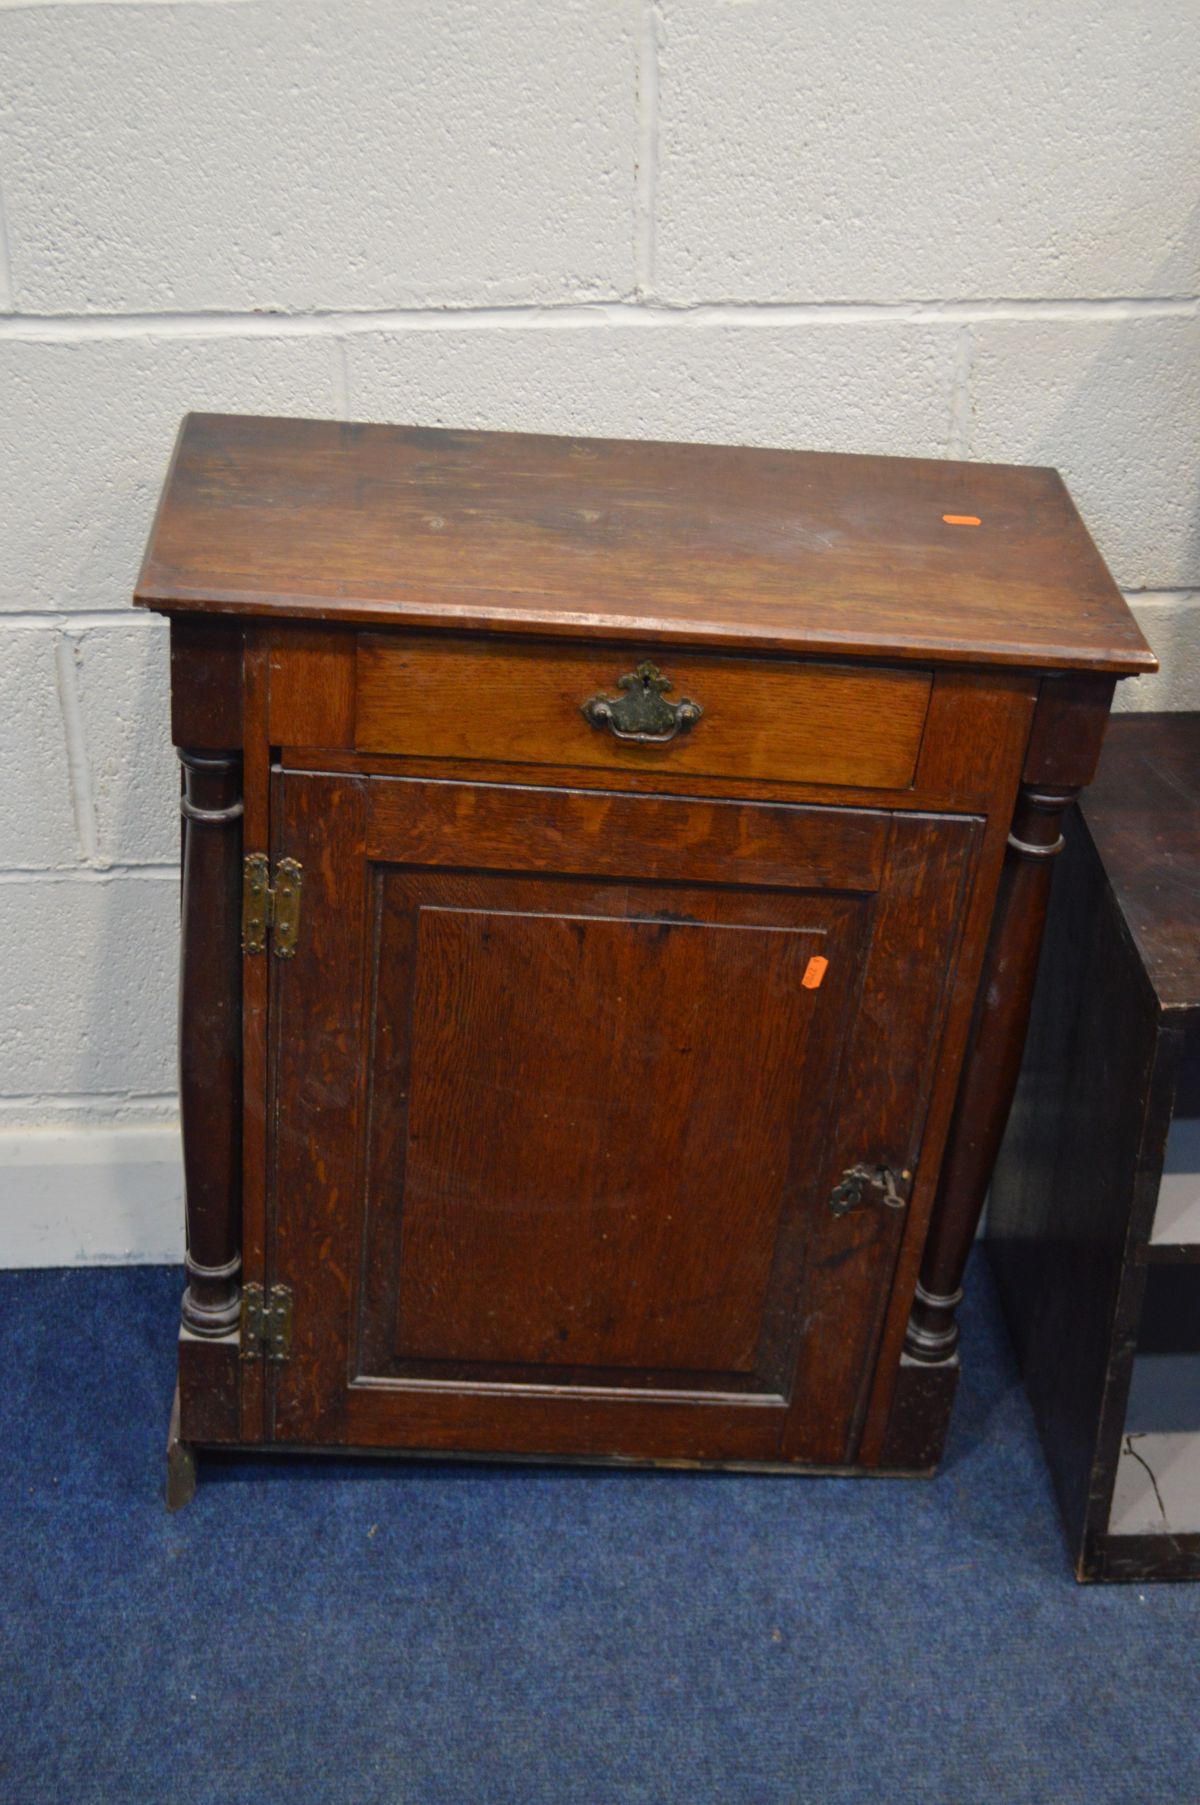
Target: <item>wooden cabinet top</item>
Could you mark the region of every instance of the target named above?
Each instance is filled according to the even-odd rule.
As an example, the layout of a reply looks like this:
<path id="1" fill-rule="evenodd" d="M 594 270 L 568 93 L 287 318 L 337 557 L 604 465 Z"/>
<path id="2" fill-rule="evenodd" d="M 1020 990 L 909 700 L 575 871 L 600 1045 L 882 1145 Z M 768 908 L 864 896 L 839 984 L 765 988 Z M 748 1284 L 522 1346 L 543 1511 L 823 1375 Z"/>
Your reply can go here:
<path id="1" fill-rule="evenodd" d="M 1200 1022 L 1200 712 L 1120 716 L 1111 722 L 1096 779 L 1081 806 L 1109 880 L 1161 1010 Z"/>
<path id="2" fill-rule="evenodd" d="M 189 415 L 184 421 L 137 587 L 136 602 L 159 609 L 688 643 L 737 649 L 820 653 L 1128 674 L 1155 669 L 1155 661 L 1055 471 L 1048 469 L 685 444 L 599 440 L 216 415 Z"/>

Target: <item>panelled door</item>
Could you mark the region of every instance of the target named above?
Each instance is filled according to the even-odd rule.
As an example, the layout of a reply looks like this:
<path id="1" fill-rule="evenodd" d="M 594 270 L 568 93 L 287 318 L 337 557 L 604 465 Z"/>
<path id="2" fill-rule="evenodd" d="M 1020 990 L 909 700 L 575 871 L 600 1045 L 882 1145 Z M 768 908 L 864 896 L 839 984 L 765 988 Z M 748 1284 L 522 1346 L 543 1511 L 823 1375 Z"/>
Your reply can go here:
<path id="1" fill-rule="evenodd" d="M 507 1453 L 841 1463 L 850 1461 L 905 1215 L 980 823 L 972 818 L 293 772 L 273 777 L 273 853 L 301 862 L 304 893 L 296 957 L 271 963 L 271 1278 L 293 1290 L 292 1357 L 270 1368 L 268 1434 L 281 1441 Z"/>

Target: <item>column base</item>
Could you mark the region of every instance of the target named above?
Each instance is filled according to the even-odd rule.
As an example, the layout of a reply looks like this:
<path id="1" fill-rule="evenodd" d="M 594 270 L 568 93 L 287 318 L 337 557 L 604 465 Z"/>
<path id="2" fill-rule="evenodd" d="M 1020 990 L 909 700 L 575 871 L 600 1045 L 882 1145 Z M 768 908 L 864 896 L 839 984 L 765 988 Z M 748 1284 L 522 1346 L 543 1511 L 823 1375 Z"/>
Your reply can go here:
<path id="1" fill-rule="evenodd" d="M 937 1364 L 914 1359 L 907 1352 L 901 1356 L 880 1461 L 881 1467 L 932 1473 L 940 1463 L 961 1368 L 957 1353 Z"/>
<path id="2" fill-rule="evenodd" d="M 916 1362 L 934 1365 L 939 1365 L 953 1359 L 960 1335 L 954 1313 L 965 1295 L 960 1287 L 947 1294 L 938 1294 L 928 1291 L 919 1281 L 915 1288 L 914 1301 L 906 1333 L 904 1354 Z"/>

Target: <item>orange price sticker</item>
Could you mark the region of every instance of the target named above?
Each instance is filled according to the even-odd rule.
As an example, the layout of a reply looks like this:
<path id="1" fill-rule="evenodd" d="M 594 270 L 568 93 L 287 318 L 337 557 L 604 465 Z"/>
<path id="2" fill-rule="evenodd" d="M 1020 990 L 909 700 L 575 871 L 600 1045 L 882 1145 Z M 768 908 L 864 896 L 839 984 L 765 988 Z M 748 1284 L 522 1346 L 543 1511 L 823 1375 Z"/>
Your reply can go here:
<path id="1" fill-rule="evenodd" d="M 814 956 L 809 959 L 801 979 L 803 987 L 811 990 L 819 987 L 827 970 L 829 961 L 825 957 Z"/>
<path id="2" fill-rule="evenodd" d="M 954 526 L 977 527 L 981 524 L 981 517 L 969 515 L 962 515 L 946 513 L 941 517 L 944 523 Z"/>

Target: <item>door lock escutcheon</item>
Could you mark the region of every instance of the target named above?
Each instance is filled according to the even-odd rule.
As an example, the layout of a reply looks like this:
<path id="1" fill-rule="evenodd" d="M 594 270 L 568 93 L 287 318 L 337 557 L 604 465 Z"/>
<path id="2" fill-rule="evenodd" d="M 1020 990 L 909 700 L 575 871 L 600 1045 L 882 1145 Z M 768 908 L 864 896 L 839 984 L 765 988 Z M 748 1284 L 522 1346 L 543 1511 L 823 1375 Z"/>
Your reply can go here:
<path id="1" fill-rule="evenodd" d="M 841 1181 L 834 1188 L 828 1200 L 831 1213 L 840 1216 L 867 1205 L 878 1205 L 895 1210 L 903 1210 L 907 1203 L 911 1187 L 912 1173 L 908 1168 L 896 1173 L 888 1165 L 860 1163 L 843 1172 Z"/>

